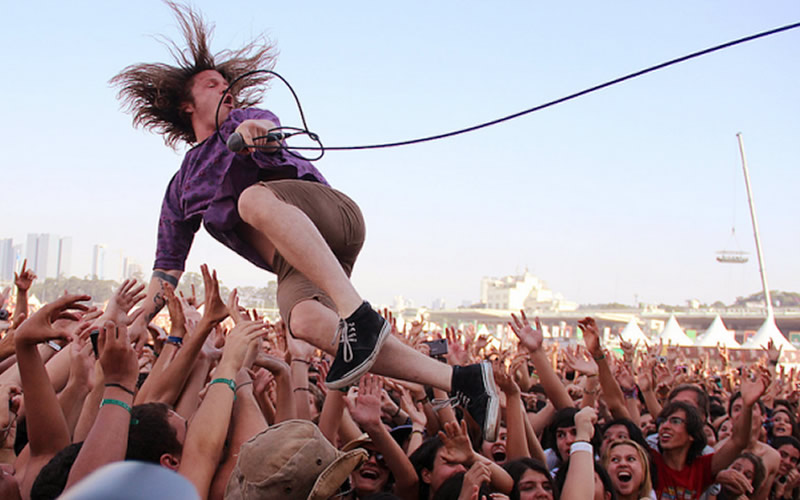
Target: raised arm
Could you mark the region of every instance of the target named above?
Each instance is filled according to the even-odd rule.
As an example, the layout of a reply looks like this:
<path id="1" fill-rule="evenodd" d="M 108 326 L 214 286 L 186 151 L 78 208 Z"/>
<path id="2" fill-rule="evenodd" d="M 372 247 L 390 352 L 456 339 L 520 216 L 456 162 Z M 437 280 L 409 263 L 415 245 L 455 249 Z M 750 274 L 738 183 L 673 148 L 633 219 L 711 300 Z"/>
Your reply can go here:
<path id="1" fill-rule="evenodd" d="M 15 319 L 21 315 L 28 316 L 28 292 L 33 282 L 37 277 L 32 270 L 26 268 L 27 266 L 27 259 L 25 259 L 21 270 L 19 274 L 15 273 L 15 279 L 14 281 L 17 288 L 17 296 L 14 317 Z"/>
<path id="2" fill-rule="evenodd" d="M 221 360 L 213 374 L 213 378 L 209 384 L 205 397 L 189 426 L 178 472 L 192 482 L 201 498 L 207 499 L 211 482 L 221 457 L 224 442 L 228 432 L 235 392 L 235 378 L 243 363 L 250 343 L 259 340 L 267 332 L 264 323 L 247 321 L 237 325 L 228 336 Z"/>
<path id="3" fill-rule="evenodd" d="M 117 324 L 106 320 L 98 338 L 98 350 L 100 354 L 100 363 L 103 369 L 104 377 L 103 399 L 95 421 L 71 469 L 65 490 L 101 466 L 117 461 L 125 460 L 129 428 L 131 423 L 131 407 L 133 403 L 133 394 L 138 374 L 138 363 L 136 354 L 132 347 L 124 324 Z"/>
<path id="4" fill-rule="evenodd" d="M 143 311 L 129 327 L 129 335 L 131 339 L 136 341 L 136 347 L 137 351 L 141 351 L 148 338 L 148 333 L 147 326 L 166 304 L 165 284 L 173 285 L 171 286 L 176 289 L 183 271 L 178 270 L 154 269 L 144 300 L 140 308 Z"/>
<path id="5" fill-rule="evenodd" d="M 178 351 L 173 360 L 154 381 L 147 396 L 147 401 L 159 401 L 174 405 L 190 373 L 193 365 L 209 334 L 228 314 L 227 308 L 219 296 L 219 286 L 216 271 L 209 273 L 208 267 L 204 264 L 201 268 L 205 286 L 205 293 L 206 297 L 203 315 L 194 332 L 183 341 L 183 345 Z M 172 307 L 179 307 L 177 299 L 169 286 L 165 291 Z"/>
<path id="6" fill-rule="evenodd" d="M 599 332 L 596 322 L 593 318 L 587 317 L 577 323 L 582 330 L 584 342 L 591 355 L 597 364 L 600 382 L 603 393 L 603 397 L 609 409 L 615 418 L 624 418 L 631 419 L 625 403 L 624 395 L 611 370 L 602 347 L 600 343 Z"/>
<path id="7" fill-rule="evenodd" d="M 400 497 L 405 498 L 412 496 L 417 489 L 417 475 L 414 468 L 403 450 L 393 438 L 381 420 L 381 405 L 382 383 L 380 378 L 371 374 L 366 374 L 360 380 L 358 394 L 354 402 L 347 398 L 345 400 L 349 412 L 353 419 L 370 437 L 374 446 L 383 456 L 385 462 L 395 479 L 396 492 Z"/>
<path id="8" fill-rule="evenodd" d="M 570 449 L 569 467 L 561 495 L 561 500 L 579 500 L 594 498 L 595 483 L 594 479 L 594 454 L 591 442 L 594 432 L 594 424 L 598 418 L 593 408 L 586 407 L 580 410 L 575 416 L 576 437 Z"/>
<path id="9" fill-rule="evenodd" d="M 749 443 L 752 426 L 752 413 L 753 407 L 770 384 L 770 374 L 766 369 L 760 368 L 751 377 L 743 372 L 741 387 L 742 410 L 737 419 L 733 421 L 732 434 L 712 456 L 711 466 L 713 476 L 728 467 L 744 449 Z"/>
<path id="10" fill-rule="evenodd" d="M 512 320 L 508 324 L 520 340 L 520 344 L 528 350 L 541 384 L 547 396 L 557 409 L 574 406 L 572 399 L 553 368 L 550 361 L 542 348 L 543 340 L 543 331 L 539 319 L 535 318 L 536 330 L 531 326 L 524 311 L 520 311 L 521 315 L 519 319 L 512 313 Z"/>

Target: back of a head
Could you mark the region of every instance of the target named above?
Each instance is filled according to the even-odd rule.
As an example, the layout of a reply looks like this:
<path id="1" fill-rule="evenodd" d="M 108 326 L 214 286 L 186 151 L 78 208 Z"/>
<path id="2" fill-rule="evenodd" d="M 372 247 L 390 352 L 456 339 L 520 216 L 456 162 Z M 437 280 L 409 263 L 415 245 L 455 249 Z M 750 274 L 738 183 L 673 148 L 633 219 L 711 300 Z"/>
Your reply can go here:
<path id="1" fill-rule="evenodd" d="M 72 467 L 82 447 L 83 442 L 77 442 L 69 445 L 57 453 L 46 465 L 41 468 L 39 473 L 33 483 L 30 494 L 31 500 L 51 500 L 56 498 L 62 493 L 67 482 Z"/>
<path id="2" fill-rule="evenodd" d="M 132 407 L 128 443 L 126 453 L 126 460 L 135 460 L 157 464 L 161 463 L 161 457 L 166 454 L 180 455 L 183 447 L 177 438 L 176 430 L 170 425 L 168 418 L 169 406 L 163 403 L 148 403 Z"/>
<path id="3" fill-rule="evenodd" d="M 186 478 L 166 468 L 153 464 L 131 461 L 124 461 L 110 464 L 98 469 L 65 492 L 60 498 L 64 500 L 106 500 L 110 499 L 121 500 L 149 500 L 157 498 L 163 498 L 187 500 L 199 499 L 196 489 Z"/>

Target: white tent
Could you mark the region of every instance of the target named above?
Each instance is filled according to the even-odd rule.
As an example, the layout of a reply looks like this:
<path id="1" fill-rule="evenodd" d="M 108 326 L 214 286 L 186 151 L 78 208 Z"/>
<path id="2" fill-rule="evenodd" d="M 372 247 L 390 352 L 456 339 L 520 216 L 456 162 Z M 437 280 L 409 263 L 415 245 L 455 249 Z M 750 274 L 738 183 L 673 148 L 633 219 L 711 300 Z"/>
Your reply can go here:
<path id="1" fill-rule="evenodd" d="M 732 348 L 737 348 L 741 347 L 735 339 L 734 332 L 727 329 L 724 324 L 719 314 L 717 314 L 709 327 L 703 335 L 697 339 L 696 346 L 713 347 L 718 344 L 725 347 Z"/>
<path id="2" fill-rule="evenodd" d="M 694 345 L 692 341 L 684 332 L 679 325 L 674 315 L 671 315 L 668 320 L 664 328 L 658 337 L 659 340 L 663 341 L 663 345 L 688 346 Z"/>
<path id="3" fill-rule="evenodd" d="M 635 344 L 638 340 L 640 345 L 644 345 L 649 342 L 649 340 L 638 326 L 636 318 L 632 318 L 627 324 L 619 336 L 623 340 L 632 344 Z"/>
<path id="4" fill-rule="evenodd" d="M 777 327 L 773 315 L 768 315 L 765 321 L 754 336 L 749 339 L 743 346 L 746 348 L 754 348 L 767 347 L 769 340 L 773 341 L 776 347 L 782 347 L 784 352 L 797 350 L 784 336 Z"/>

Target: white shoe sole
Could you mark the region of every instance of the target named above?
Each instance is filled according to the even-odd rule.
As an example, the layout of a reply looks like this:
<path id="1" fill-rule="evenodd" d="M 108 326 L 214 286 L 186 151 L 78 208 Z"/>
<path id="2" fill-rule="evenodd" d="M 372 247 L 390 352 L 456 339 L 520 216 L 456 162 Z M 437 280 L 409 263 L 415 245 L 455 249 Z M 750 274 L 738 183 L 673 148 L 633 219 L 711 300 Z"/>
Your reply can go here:
<path id="1" fill-rule="evenodd" d="M 484 360 L 481 364 L 481 370 L 484 386 L 489 397 L 489 401 L 487 402 L 486 417 L 483 430 L 485 441 L 493 442 L 497 440 L 498 428 L 499 399 L 494 380 L 492 365 Z"/>

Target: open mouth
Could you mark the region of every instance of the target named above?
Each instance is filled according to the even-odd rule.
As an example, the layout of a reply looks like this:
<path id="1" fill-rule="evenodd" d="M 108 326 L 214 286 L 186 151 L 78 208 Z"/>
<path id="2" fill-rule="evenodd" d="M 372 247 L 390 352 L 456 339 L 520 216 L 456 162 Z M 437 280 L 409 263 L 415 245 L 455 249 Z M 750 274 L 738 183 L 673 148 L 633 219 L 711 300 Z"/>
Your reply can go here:
<path id="1" fill-rule="evenodd" d="M 632 479 L 632 474 L 628 472 L 622 471 L 624 472 L 619 472 L 617 475 L 618 480 L 622 483 L 627 483 L 631 481 Z"/>
<path id="2" fill-rule="evenodd" d="M 379 473 L 376 471 L 372 469 L 363 469 L 363 467 L 360 471 L 360 476 L 366 479 L 377 480 L 379 477 Z"/>
<path id="3" fill-rule="evenodd" d="M 223 104 L 229 106 L 233 107 L 233 96 L 229 93 L 224 97 L 223 102 Z"/>
<path id="4" fill-rule="evenodd" d="M 492 452 L 492 460 L 496 463 L 500 463 L 505 462 L 507 456 L 504 450 L 497 450 Z"/>

